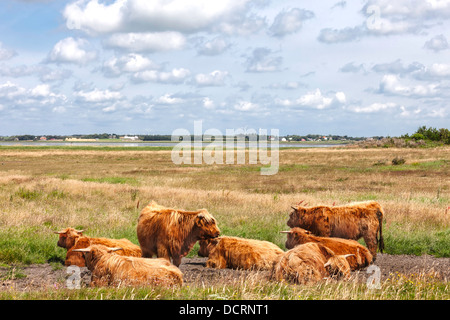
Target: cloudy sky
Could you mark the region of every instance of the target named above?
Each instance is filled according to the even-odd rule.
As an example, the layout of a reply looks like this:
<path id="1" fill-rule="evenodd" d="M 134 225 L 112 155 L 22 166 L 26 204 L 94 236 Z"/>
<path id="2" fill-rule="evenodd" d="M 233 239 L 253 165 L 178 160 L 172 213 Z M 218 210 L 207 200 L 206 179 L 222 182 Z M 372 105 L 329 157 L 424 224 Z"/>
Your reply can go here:
<path id="1" fill-rule="evenodd" d="M 39 134 L 113 133 L 124 134 L 169 134 L 179 127 L 193 132 L 193 122 L 203 120 L 203 129 L 279 129 L 282 135 L 315 133 L 357 136 L 396 135 L 413 132 L 421 125 L 450 128 L 450 0 L 288 1 L 252 0 L 0 0 L 0 135 Z"/>

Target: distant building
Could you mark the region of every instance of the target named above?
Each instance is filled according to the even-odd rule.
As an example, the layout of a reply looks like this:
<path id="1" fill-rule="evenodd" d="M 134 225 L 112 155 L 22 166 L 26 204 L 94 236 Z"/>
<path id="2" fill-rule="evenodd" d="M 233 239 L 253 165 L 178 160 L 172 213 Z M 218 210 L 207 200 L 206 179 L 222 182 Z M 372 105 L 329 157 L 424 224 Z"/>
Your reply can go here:
<path id="1" fill-rule="evenodd" d="M 139 137 L 137 136 L 130 136 L 126 135 L 119 138 L 123 140 L 135 141 L 139 140 Z"/>
<path id="2" fill-rule="evenodd" d="M 45 141 L 48 139 L 44 136 L 41 136 L 39 140 L 41 141 Z"/>
<path id="3" fill-rule="evenodd" d="M 68 142 L 94 142 L 98 140 L 99 139 L 89 139 L 73 138 L 66 138 L 65 141 Z"/>

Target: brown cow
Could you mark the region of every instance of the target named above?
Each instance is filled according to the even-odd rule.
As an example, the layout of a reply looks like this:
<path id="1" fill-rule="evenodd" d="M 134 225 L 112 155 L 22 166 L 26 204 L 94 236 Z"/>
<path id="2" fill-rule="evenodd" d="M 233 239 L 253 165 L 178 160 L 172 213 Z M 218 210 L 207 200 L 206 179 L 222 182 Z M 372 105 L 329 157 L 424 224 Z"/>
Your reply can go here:
<path id="1" fill-rule="evenodd" d="M 300 228 L 292 228 L 291 230 L 280 232 L 287 234 L 287 239 L 285 245 L 287 249 L 291 249 L 298 245 L 310 242 L 320 243 L 332 250 L 336 255 L 349 254 L 353 254 L 355 255 L 347 259 L 352 271 L 365 267 L 372 263 L 373 259 L 372 255 L 368 249 L 356 241 L 354 240 L 338 238 L 321 237 L 315 236 L 310 231 Z"/>
<path id="2" fill-rule="evenodd" d="M 333 275 L 342 275 L 346 278 L 350 277 L 350 267 L 345 258 L 349 255 L 335 255 L 333 251 L 319 243 L 308 243 L 299 245 L 284 253 L 274 267 L 273 276 L 276 280 L 281 281 L 285 280 L 299 284 L 308 284 L 316 282 Z"/>
<path id="3" fill-rule="evenodd" d="M 90 286 L 137 286 L 154 285 L 171 286 L 183 284 L 183 276 L 180 270 L 165 259 L 150 259 L 138 257 L 131 257 L 118 255 L 112 252 L 119 252 L 122 248 L 109 248 L 103 245 L 93 245 L 89 247 L 81 249 L 73 249 L 84 254 L 88 269 L 92 272 Z"/>
<path id="4" fill-rule="evenodd" d="M 200 245 L 199 256 L 209 256 L 205 267 L 221 269 L 226 268 L 252 270 L 271 270 L 284 251 L 274 244 L 270 242 L 266 241 L 227 236 L 223 236 L 215 239 L 205 240 L 200 241 Z"/>
<path id="5" fill-rule="evenodd" d="M 108 247 L 121 247 L 122 249 L 116 254 L 127 256 L 141 257 L 142 253 L 139 246 L 124 238 L 122 239 L 96 238 L 83 235 L 83 230 L 77 230 L 73 228 L 67 228 L 60 231 L 54 232 L 59 234 L 58 246 L 67 249 L 65 264 L 66 266 L 75 265 L 81 267 L 86 267 L 84 256 L 83 254 L 73 250 L 76 249 L 80 249 L 88 247 L 95 244 L 102 244 Z"/>
<path id="6" fill-rule="evenodd" d="M 291 228 L 298 227 L 306 229 L 318 236 L 327 237 L 335 237 L 356 240 L 363 238 L 374 259 L 376 258 L 377 244 L 380 252 L 383 252 L 384 244 L 382 233 L 382 223 L 384 211 L 377 201 L 367 201 L 365 202 L 359 202 L 341 206 L 317 206 L 308 208 L 299 206 L 295 208 L 291 211 L 287 225 Z"/>
<path id="7" fill-rule="evenodd" d="M 198 240 L 204 240 L 218 237 L 220 232 L 215 219 L 205 208 L 197 211 L 188 211 L 163 207 L 152 201 L 148 206 L 143 209 L 139 217 L 137 229 L 137 235 L 142 251 L 142 257 L 152 258 L 155 254 L 158 258 L 172 259 L 172 263 L 177 266 L 180 265 L 182 257 L 186 256 Z"/>

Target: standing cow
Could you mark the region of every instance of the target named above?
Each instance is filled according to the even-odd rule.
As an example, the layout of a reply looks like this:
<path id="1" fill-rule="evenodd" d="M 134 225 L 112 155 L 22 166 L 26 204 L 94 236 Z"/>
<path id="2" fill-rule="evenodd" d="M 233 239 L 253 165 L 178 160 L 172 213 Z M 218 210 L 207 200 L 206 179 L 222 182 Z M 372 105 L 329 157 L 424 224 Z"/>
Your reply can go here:
<path id="1" fill-rule="evenodd" d="M 291 228 L 298 227 L 306 229 L 318 236 L 325 237 L 334 237 L 357 240 L 363 238 L 374 259 L 376 258 L 377 247 L 383 253 L 384 243 L 382 233 L 382 222 L 384 215 L 384 211 L 378 202 L 374 201 L 367 201 L 353 203 L 341 206 L 317 206 L 308 208 L 306 207 L 298 206 L 291 211 L 287 225 Z"/>
<path id="2" fill-rule="evenodd" d="M 139 217 L 137 229 L 137 235 L 142 251 L 142 256 L 150 258 L 155 255 L 159 258 L 172 259 L 172 263 L 176 266 L 180 265 L 182 257 L 186 256 L 198 240 L 204 240 L 218 237 L 220 232 L 215 219 L 207 210 L 203 209 L 196 211 L 188 211 L 169 208 L 158 205 L 156 202 L 152 201 L 148 206 L 143 209 Z"/>

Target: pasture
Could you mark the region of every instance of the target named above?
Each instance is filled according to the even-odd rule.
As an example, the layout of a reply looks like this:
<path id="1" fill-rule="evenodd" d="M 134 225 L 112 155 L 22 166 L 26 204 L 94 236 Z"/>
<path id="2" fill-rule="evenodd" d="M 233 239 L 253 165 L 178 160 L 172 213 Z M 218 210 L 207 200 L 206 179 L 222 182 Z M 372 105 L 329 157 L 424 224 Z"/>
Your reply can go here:
<path id="1" fill-rule="evenodd" d="M 342 147 L 289 149 L 280 150 L 280 165 L 278 175 L 260 176 L 261 165 L 176 165 L 172 163 L 170 148 L 70 148 L 0 147 L 0 299 L 328 299 L 449 299 L 450 239 L 450 196 L 450 147 L 406 149 L 387 148 L 367 149 Z M 279 232 L 288 229 L 286 223 L 291 206 L 304 199 L 309 205 L 340 205 L 355 201 L 377 200 L 383 207 L 387 216 L 383 225 L 385 252 L 374 264 L 379 264 L 382 276 L 379 289 L 369 289 L 366 284 L 367 273 L 361 270 L 352 281 L 324 281 L 316 285 L 302 286 L 270 281 L 267 274 L 232 270 L 207 270 L 201 265 L 206 261 L 197 257 L 198 244 L 184 260 L 180 268 L 186 272 L 186 283 L 180 288 L 83 288 L 75 290 L 65 289 L 65 250 L 56 246 L 57 236 L 52 232 L 69 226 L 85 230 L 86 235 L 115 238 L 126 238 L 137 244 L 136 227 L 139 213 L 152 199 L 165 206 L 194 210 L 205 207 L 217 220 L 222 234 L 271 241 L 285 250 L 286 235 Z M 391 162 L 402 157 L 406 162 L 396 165 Z"/>

